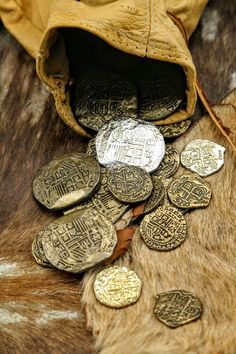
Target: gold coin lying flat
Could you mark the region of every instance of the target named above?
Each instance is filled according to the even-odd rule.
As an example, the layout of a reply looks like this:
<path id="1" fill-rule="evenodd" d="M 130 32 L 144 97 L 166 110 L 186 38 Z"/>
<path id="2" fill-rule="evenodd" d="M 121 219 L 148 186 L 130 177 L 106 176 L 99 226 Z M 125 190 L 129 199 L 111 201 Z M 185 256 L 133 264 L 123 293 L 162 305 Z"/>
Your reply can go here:
<path id="1" fill-rule="evenodd" d="M 146 214 L 150 213 L 152 211 L 157 207 L 164 202 L 165 193 L 165 189 L 163 184 L 161 180 L 158 177 L 152 176 L 153 186 L 153 190 L 150 197 L 146 200 L 145 205 L 144 212 L 142 213 Z"/>
<path id="2" fill-rule="evenodd" d="M 224 156 L 225 148 L 222 146 L 211 141 L 203 139 L 199 139 L 191 142 L 186 146 L 181 154 L 181 162 L 183 166 L 190 170 L 199 174 L 200 176 L 205 177 L 210 175 L 216 172 L 223 166 L 224 162 Z"/>
<path id="3" fill-rule="evenodd" d="M 59 157 L 53 160 L 42 168 L 39 171 L 33 182 L 33 192 L 34 196 L 38 201 L 49 209 L 59 209 L 67 207 L 87 198 L 97 189 L 100 177 L 100 167 L 98 163 L 94 158 L 82 153 L 74 153 Z"/>
<path id="4" fill-rule="evenodd" d="M 164 157 L 161 163 L 156 171 L 154 171 L 153 175 L 158 176 L 160 176 L 164 178 L 167 178 L 171 176 L 178 170 L 180 162 L 180 157 L 178 151 L 172 146 L 167 144 L 166 147 L 166 149 Z"/>
<path id="5" fill-rule="evenodd" d="M 196 320 L 201 317 L 202 313 L 202 306 L 198 298 L 194 295 L 186 291 L 182 290 L 174 290 L 162 293 L 161 293 L 156 296 L 156 302 L 154 312 L 156 318 L 169 327 L 175 328 L 188 323 Z"/>
<path id="6" fill-rule="evenodd" d="M 79 123 L 88 128 L 99 131 L 104 123 L 106 123 L 112 119 L 125 116 L 128 117 L 136 117 L 137 103 L 137 98 L 136 87 L 127 79 L 119 75 L 109 71 L 103 70 L 94 70 L 88 72 L 81 77 L 76 87 L 75 99 L 76 113 Z"/>
<path id="7" fill-rule="evenodd" d="M 120 165 L 109 170 L 107 183 L 109 191 L 120 201 L 126 203 L 135 203 L 143 201 L 147 199 L 150 195 L 153 189 L 153 184 L 152 180 L 150 176 L 146 171 L 134 166 L 124 165 Z"/>
<path id="8" fill-rule="evenodd" d="M 142 283 L 140 279 L 134 271 L 130 270 L 126 267 L 113 266 L 105 269 L 100 272 L 96 277 L 94 284 L 94 289 L 95 295 L 98 301 L 104 305 L 114 308 L 120 308 L 128 306 L 136 302 L 140 296 L 141 293 Z"/>
<path id="9" fill-rule="evenodd" d="M 210 185 L 198 176 L 193 174 L 194 175 L 182 175 L 177 177 L 173 179 L 168 188 L 168 195 L 170 200 L 173 204 L 179 208 L 199 208 L 208 206 L 211 196 L 211 190 Z"/>
<path id="10" fill-rule="evenodd" d="M 189 127 L 191 123 L 191 121 L 192 120 L 189 119 L 176 123 L 165 125 L 159 125 L 158 127 L 164 138 L 174 138 L 179 136 L 185 133 Z"/>
<path id="11" fill-rule="evenodd" d="M 88 144 L 86 154 L 95 158 L 97 158 L 96 148 L 95 139 L 96 138 L 92 139 L 91 139 Z"/>
<path id="12" fill-rule="evenodd" d="M 115 229 L 111 222 L 101 214 L 92 209 L 85 209 L 59 218 L 45 228 L 42 237 L 42 244 L 45 255 L 49 262 L 59 269 L 74 273 L 79 273 L 97 264 L 110 257 L 112 254 L 117 242 L 117 237 Z"/>
<path id="13" fill-rule="evenodd" d="M 47 267 L 52 267 L 52 266 L 45 256 L 42 244 L 42 236 L 43 232 L 39 232 L 41 233 L 38 233 L 33 241 L 32 246 L 32 254 L 35 260 L 40 266 Z"/>
<path id="14" fill-rule="evenodd" d="M 182 214 L 179 210 L 174 207 L 167 205 L 159 207 L 154 211 L 144 217 L 141 223 L 140 228 L 140 232 L 143 239 L 146 245 L 150 248 L 159 251 L 168 251 L 174 249 L 179 246 L 186 239 L 187 233 L 187 227 L 186 222 Z"/>

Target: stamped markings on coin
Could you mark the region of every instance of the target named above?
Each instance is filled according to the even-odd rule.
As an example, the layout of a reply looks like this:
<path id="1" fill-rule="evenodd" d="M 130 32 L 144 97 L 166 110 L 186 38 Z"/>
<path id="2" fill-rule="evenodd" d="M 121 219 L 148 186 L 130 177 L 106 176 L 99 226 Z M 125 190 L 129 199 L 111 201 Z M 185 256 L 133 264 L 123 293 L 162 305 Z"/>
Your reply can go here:
<path id="1" fill-rule="evenodd" d="M 186 222 L 184 217 L 180 211 L 174 207 L 169 205 L 166 205 L 159 207 L 151 213 L 145 216 L 141 223 L 140 228 L 140 232 L 143 239 L 146 245 L 150 248 L 154 250 L 161 251 L 167 251 L 172 250 L 180 246 L 182 242 L 186 239 L 187 233 L 187 227 Z"/>
<path id="2" fill-rule="evenodd" d="M 178 170 L 180 162 L 180 157 L 178 151 L 171 145 L 167 144 L 165 154 L 163 159 L 157 170 L 153 172 L 153 175 L 157 176 L 161 176 L 162 178 L 166 178 L 170 177 Z"/>
<path id="3" fill-rule="evenodd" d="M 136 302 L 140 296 L 142 287 L 142 283 L 140 279 L 136 273 L 126 267 L 113 266 L 103 270 L 97 274 L 94 284 L 94 289 L 95 295 L 98 301 L 102 304 L 112 308 L 120 308 L 128 306 Z"/>
<path id="4" fill-rule="evenodd" d="M 136 88 L 130 81 L 123 77 L 110 71 L 102 70 L 92 70 L 82 76 L 76 86 L 76 97 L 75 101 L 76 109 L 76 115 L 79 122 L 86 127 L 94 130 L 99 131 L 104 124 L 112 119 L 120 117 L 132 117 L 136 118 L 137 114 L 136 112 L 137 108 L 137 95 Z"/>
<path id="5" fill-rule="evenodd" d="M 69 206 L 88 198 L 98 187 L 100 176 L 100 167 L 98 163 L 94 158 L 82 153 L 75 153 L 60 157 L 55 159 L 39 170 L 39 171 L 33 182 L 33 193 L 35 198 L 43 205 L 50 209 L 61 209 Z"/>
<path id="6" fill-rule="evenodd" d="M 201 317 L 202 313 L 202 307 L 201 303 L 198 298 L 194 295 L 184 290 L 174 290 L 170 291 L 161 293 L 156 296 L 156 302 L 154 312 L 156 318 L 169 327 L 175 328 L 188 323 L 196 320 Z"/>
<path id="7" fill-rule="evenodd" d="M 205 207 L 209 204 L 211 197 L 211 189 L 209 184 L 197 175 L 193 174 L 191 175 L 182 175 L 177 177 L 173 179 L 168 188 L 168 195 L 170 200 L 173 204 L 179 208 L 188 208 L 188 209 Z"/>
<path id="8" fill-rule="evenodd" d="M 94 138 L 90 140 L 88 144 L 86 154 L 95 158 L 97 158 L 96 147 L 95 138 Z"/>
<path id="9" fill-rule="evenodd" d="M 44 267 L 52 267 L 51 263 L 48 261 L 45 255 L 42 244 L 42 236 L 43 232 L 41 232 L 37 234 L 33 241 L 32 246 L 32 254 L 36 262 L 40 265 Z"/>
<path id="10" fill-rule="evenodd" d="M 107 184 L 108 182 L 108 188 L 115 198 L 122 202 L 127 203 L 135 203 L 140 202 L 146 200 L 150 196 L 153 189 L 153 183 L 151 178 L 149 174 L 144 170 L 134 166 L 124 165 L 120 165 L 109 170 Z"/>
<path id="11" fill-rule="evenodd" d="M 42 240 L 43 249 L 46 257 L 50 262 L 52 264 L 59 269 L 74 273 L 78 273 L 90 268 L 108 258 L 112 255 L 114 249 L 117 242 L 117 237 L 115 229 L 111 222 L 104 216 L 92 209 L 85 209 L 85 211 L 80 211 L 61 217 L 44 229 Z"/>
<path id="12" fill-rule="evenodd" d="M 171 124 L 165 125 L 159 125 L 158 127 L 164 138 L 174 138 L 179 136 L 185 133 L 191 124 L 191 119 L 188 119 L 183 121 Z"/>
<path id="13" fill-rule="evenodd" d="M 146 214 L 150 213 L 152 211 L 164 202 L 165 194 L 165 188 L 162 182 L 158 177 L 152 176 L 153 186 L 153 190 L 151 196 L 146 200 L 145 207 L 143 213 Z"/>
<path id="14" fill-rule="evenodd" d="M 120 119 L 112 121 L 104 126 L 99 132 L 96 138 L 96 147 L 99 163 L 105 166 L 118 162 L 139 167 L 149 172 L 155 171 L 163 159 L 165 152 L 165 145 L 163 136 L 160 133 L 157 127 L 152 124 L 128 118 L 126 119 Z"/>
<path id="15" fill-rule="evenodd" d="M 223 166 L 224 162 L 224 156 L 225 148 L 218 144 L 208 140 L 203 139 L 199 139 L 191 142 L 185 147 L 181 154 L 181 162 L 183 166 L 190 170 L 199 174 L 200 176 L 205 177 L 210 175 L 216 172 Z"/>

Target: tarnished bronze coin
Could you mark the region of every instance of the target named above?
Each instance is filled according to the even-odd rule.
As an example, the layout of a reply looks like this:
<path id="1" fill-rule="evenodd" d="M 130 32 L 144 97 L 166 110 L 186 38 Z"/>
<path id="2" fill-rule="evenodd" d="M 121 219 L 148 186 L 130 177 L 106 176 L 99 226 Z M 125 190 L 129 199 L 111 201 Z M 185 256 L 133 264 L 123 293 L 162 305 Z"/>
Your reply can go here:
<path id="1" fill-rule="evenodd" d="M 208 206 L 211 196 L 211 189 L 209 184 L 200 177 L 196 175 L 192 174 L 193 175 L 182 175 L 177 177 L 173 179 L 168 188 L 168 195 L 171 202 L 173 204 L 179 208 L 187 208 L 189 209 Z"/>
<path id="2" fill-rule="evenodd" d="M 223 166 L 224 162 L 224 156 L 225 148 L 218 144 L 208 140 L 203 139 L 199 139 L 191 142 L 185 147 L 181 154 L 181 162 L 183 166 L 190 170 L 199 174 L 200 176 L 205 177 L 210 175 L 216 172 Z"/>
<path id="3" fill-rule="evenodd" d="M 82 153 L 73 153 L 56 158 L 39 170 L 39 171 L 33 182 L 33 193 L 35 198 L 41 203 L 49 209 L 62 209 L 88 198 L 98 187 L 100 176 L 100 167 L 98 163 L 94 158 Z"/>
<path id="4" fill-rule="evenodd" d="M 151 178 L 149 174 L 144 170 L 134 166 L 124 165 L 120 165 L 110 169 L 108 175 L 108 181 L 107 179 L 108 188 L 115 198 L 122 202 L 127 203 L 135 203 L 140 202 L 146 200 L 150 196 L 153 189 L 153 183 Z"/>
<path id="5" fill-rule="evenodd" d="M 126 119 L 120 119 L 112 121 L 105 125 L 102 128 L 97 135 L 96 140 L 96 147 L 98 159 L 101 165 L 107 166 L 113 163 L 122 163 L 139 167 L 149 172 L 156 170 L 163 158 L 165 153 L 165 146 L 164 139 L 155 125 L 145 122 L 128 118 Z"/>
<path id="6" fill-rule="evenodd" d="M 179 106 L 185 97 L 185 81 L 183 71 L 179 66 L 168 63 L 152 61 L 154 62 L 148 61 L 150 62 L 146 65 L 146 69 L 139 73 L 136 84 L 137 84 L 139 96 L 138 102 L 139 118 L 141 119 L 155 121 L 166 117 L 173 113 Z"/>
<path id="7" fill-rule="evenodd" d="M 91 139 L 88 144 L 86 154 L 95 158 L 97 158 L 96 147 L 95 138 L 93 139 Z"/>
<path id="8" fill-rule="evenodd" d="M 99 131 L 104 124 L 112 119 L 120 117 L 137 117 L 137 98 L 136 87 L 127 79 L 115 73 L 101 69 L 102 70 L 97 70 L 89 71 L 81 77 L 76 86 L 75 92 L 75 103 L 76 113 L 79 123 L 88 128 Z"/>
<path id="9" fill-rule="evenodd" d="M 47 267 L 52 267 L 51 263 L 47 260 L 46 256 L 45 256 L 42 244 L 42 236 L 43 232 L 41 232 L 37 234 L 33 241 L 32 246 L 32 254 L 35 260 L 40 266 Z"/>
<path id="10" fill-rule="evenodd" d="M 140 232 L 143 239 L 146 245 L 150 248 L 159 251 L 168 251 L 174 249 L 179 246 L 186 239 L 187 233 L 187 226 L 184 217 L 180 211 L 174 207 L 167 205 L 159 207 L 151 213 L 145 216 L 141 223 L 140 228 Z"/>
<path id="11" fill-rule="evenodd" d="M 95 280 L 94 285 L 94 289 L 95 295 L 97 299 L 100 303 L 109 307 L 116 308 L 120 308 L 128 306 L 136 302 L 140 296 L 141 293 L 142 283 L 140 279 L 136 273 L 126 267 L 117 266 L 113 266 L 105 269 L 98 273 Z"/>
<path id="12" fill-rule="evenodd" d="M 165 189 L 163 184 L 161 180 L 158 177 L 152 176 L 153 186 L 153 190 L 150 197 L 146 200 L 144 211 L 143 213 L 145 214 L 149 213 L 159 206 L 161 204 L 164 202 L 165 193 Z"/>
<path id="13" fill-rule="evenodd" d="M 90 208 L 69 214 L 57 219 L 45 228 L 42 237 L 42 244 L 45 255 L 49 262 L 59 269 L 74 273 L 79 273 L 86 270 L 108 258 L 111 257 L 112 254 L 117 242 L 117 237 L 115 229 L 111 222 L 101 214 Z"/>
<path id="14" fill-rule="evenodd" d="M 170 291 L 161 293 L 156 296 L 156 302 L 154 312 L 156 318 L 169 327 L 175 328 L 188 323 L 196 320 L 201 317 L 202 313 L 202 307 L 201 303 L 198 298 L 194 295 L 184 290 L 174 290 Z"/>
<path id="15" fill-rule="evenodd" d="M 191 124 L 191 119 L 188 119 L 183 121 L 171 124 L 165 125 L 159 125 L 158 127 L 164 138 L 174 138 L 179 136 L 185 133 Z"/>
<path id="16" fill-rule="evenodd" d="M 162 176 L 160 177 L 166 178 L 170 177 L 178 170 L 180 162 L 180 157 L 178 151 L 171 145 L 167 144 L 166 147 L 166 149 L 164 157 L 161 163 L 156 171 L 154 171 L 153 175 L 158 176 Z"/>

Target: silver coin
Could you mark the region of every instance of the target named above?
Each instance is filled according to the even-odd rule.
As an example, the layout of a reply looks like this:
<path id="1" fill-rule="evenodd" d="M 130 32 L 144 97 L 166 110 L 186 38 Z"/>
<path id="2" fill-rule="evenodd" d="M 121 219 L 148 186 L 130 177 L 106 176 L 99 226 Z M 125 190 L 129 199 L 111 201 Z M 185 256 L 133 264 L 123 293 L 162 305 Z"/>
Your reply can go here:
<path id="1" fill-rule="evenodd" d="M 96 147 L 95 142 L 95 138 L 94 138 L 90 140 L 87 147 L 86 154 L 95 158 L 95 159 L 97 158 Z"/>
<path id="2" fill-rule="evenodd" d="M 121 119 L 114 120 L 104 125 L 97 135 L 96 140 L 96 146 L 98 161 L 105 166 L 118 162 L 139 167 L 149 172 L 155 171 L 163 159 L 165 152 L 165 145 L 163 136 L 155 125 L 145 122 L 128 118 L 123 118 Z"/>

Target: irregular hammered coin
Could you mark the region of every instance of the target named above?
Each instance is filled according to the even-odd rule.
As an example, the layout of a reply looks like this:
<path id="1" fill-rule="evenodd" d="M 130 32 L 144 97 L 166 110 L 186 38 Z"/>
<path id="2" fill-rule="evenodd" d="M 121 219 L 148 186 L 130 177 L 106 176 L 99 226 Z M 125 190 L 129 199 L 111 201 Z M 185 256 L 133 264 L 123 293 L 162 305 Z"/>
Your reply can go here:
<path id="1" fill-rule="evenodd" d="M 94 158 L 82 153 L 73 153 L 55 159 L 40 169 L 33 182 L 33 192 L 34 196 L 38 201 L 49 209 L 60 209 L 72 205 L 89 197 L 98 187 L 100 176 L 100 167 L 98 163 Z"/>
<path id="2" fill-rule="evenodd" d="M 97 274 L 94 284 L 94 289 L 95 295 L 97 299 L 100 303 L 109 307 L 116 308 L 120 308 L 128 306 L 136 302 L 140 296 L 141 293 L 142 283 L 140 279 L 136 273 L 126 267 L 113 266 L 103 270 Z"/>
<path id="3" fill-rule="evenodd" d="M 115 73 L 104 70 L 94 70 L 88 72 L 82 76 L 77 84 L 75 91 L 75 101 L 76 113 L 79 123 L 88 128 L 99 131 L 104 124 L 112 119 L 125 116 L 136 118 L 137 102 L 137 95 L 135 86 L 127 79 Z"/>
<path id="4" fill-rule="evenodd" d="M 154 312 L 156 318 L 169 327 L 175 328 L 198 319 L 202 314 L 202 306 L 198 298 L 194 295 L 186 291 L 182 290 L 174 290 L 170 291 L 161 293 L 156 296 L 156 302 Z"/>
<path id="5" fill-rule="evenodd" d="M 42 236 L 43 232 L 41 232 L 37 234 L 33 241 L 32 246 L 32 254 L 36 262 L 37 263 L 41 266 L 46 267 L 52 267 L 51 263 L 49 262 L 45 256 L 42 244 Z"/>
<path id="6" fill-rule="evenodd" d="M 142 221 L 140 225 L 140 232 L 143 239 L 146 245 L 150 248 L 154 250 L 161 251 L 168 251 L 176 248 L 186 239 L 187 233 L 187 227 L 186 222 L 184 217 L 180 211 L 174 207 L 167 205 L 159 207 L 151 213 L 145 216 Z"/>
<path id="7" fill-rule="evenodd" d="M 183 166 L 190 170 L 199 174 L 200 176 L 205 177 L 210 175 L 216 172 L 223 166 L 224 162 L 224 156 L 225 148 L 218 144 L 208 140 L 203 139 L 199 139 L 191 142 L 185 147 L 181 154 L 181 162 Z"/>
<path id="8" fill-rule="evenodd" d="M 163 158 L 165 153 L 165 145 L 163 136 L 160 133 L 157 127 L 149 123 L 128 118 L 126 119 L 121 119 L 115 120 L 103 126 L 97 135 L 96 140 L 96 147 L 98 159 L 101 164 L 106 166 L 107 165 L 118 162 L 139 167 L 149 172 L 156 170 Z"/>
<path id="9" fill-rule="evenodd" d="M 166 147 L 166 149 L 164 157 L 161 163 L 156 171 L 154 171 L 153 175 L 158 176 L 162 176 L 160 177 L 166 178 L 170 177 L 178 170 L 180 162 L 180 157 L 178 151 L 171 145 L 167 144 Z"/>
<path id="10" fill-rule="evenodd" d="M 159 125 L 158 127 L 164 138 L 174 138 L 179 136 L 185 133 L 189 127 L 191 123 L 191 119 L 188 119 L 183 121 L 171 124 L 165 125 Z"/>
<path id="11" fill-rule="evenodd" d="M 164 202 L 165 193 L 165 189 L 163 184 L 161 180 L 158 177 L 152 176 L 153 186 L 153 190 L 151 195 L 146 201 L 143 213 L 146 214 L 150 213 L 152 211 L 157 207 Z"/>
<path id="12" fill-rule="evenodd" d="M 59 269 L 74 273 L 79 273 L 86 270 L 108 258 L 112 255 L 117 242 L 117 237 L 115 229 L 111 222 L 101 214 L 90 208 L 69 214 L 57 219 L 56 221 L 45 228 L 42 237 L 42 242 L 44 253 L 49 262 Z"/>
<path id="13" fill-rule="evenodd" d="M 110 191 L 115 198 L 124 203 L 135 203 L 143 201 L 147 199 L 150 195 L 153 189 L 153 183 L 151 178 L 149 174 L 144 170 L 134 166 L 124 165 L 120 165 L 109 170 L 107 184 Z"/>
<path id="14" fill-rule="evenodd" d="M 209 184 L 200 177 L 194 174 L 192 175 L 182 175 L 177 177 L 173 179 L 168 188 L 168 196 L 172 204 L 173 204 L 179 208 L 188 208 L 188 209 L 205 207 L 209 204 L 211 196 L 211 189 Z"/>
<path id="15" fill-rule="evenodd" d="M 96 138 L 92 139 L 91 139 L 88 144 L 86 154 L 95 158 L 97 158 L 96 148 L 95 139 Z"/>

